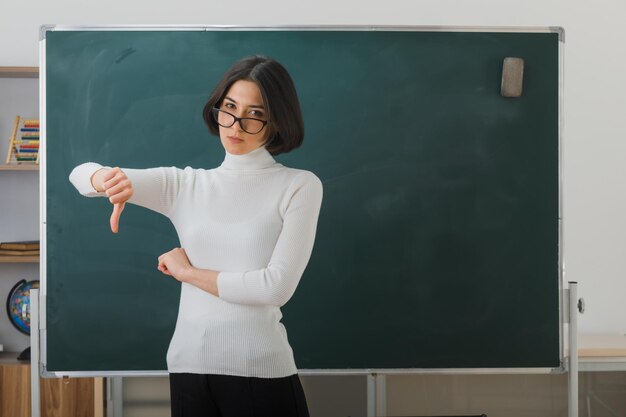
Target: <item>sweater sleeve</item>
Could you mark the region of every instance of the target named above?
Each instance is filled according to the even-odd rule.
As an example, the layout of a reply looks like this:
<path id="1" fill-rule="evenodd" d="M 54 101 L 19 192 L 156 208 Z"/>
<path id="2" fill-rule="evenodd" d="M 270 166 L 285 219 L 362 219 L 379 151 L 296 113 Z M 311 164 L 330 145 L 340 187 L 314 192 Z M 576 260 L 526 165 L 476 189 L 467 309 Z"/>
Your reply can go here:
<path id="1" fill-rule="evenodd" d="M 185 181 L 189 179 L 193 171 L 189 166 L 184 170 L 173 167 L 158 167 L 160 168 L 139 169 L 121 168 L 133 185 L 133 195 L 127 202 L 150 209 L 164 215 L 169 216 Z M 74 168 L 69 177 L 70 181 L 83 196 L 90 197 L 106 197 L 106 193 L 96 191 L 91 184 L 91 176 L 101 168 L 111 168 L 92 162 L 87 162 Z"/>
<path id="2" fill-rule="evenodd" d="M 91 178 L 95 172 L 102 168 L 111 168 L 92 162 L 87 162 L 75 167 L 70 174 L 69 179 L 70 181 L 81 195 L 88 197 L 106 196 L 105 192 L 97 192 L 91 183 Z"/>
<path id="3" fill-rule="evenodd" d="M 283 218 L 283 226 L 275 247 L 267 267 L 256 270 L 241 272 L 219 272 L 217 279 L 217 285 L 220 298 L 228 302 L 242 304 L 283 306 L 293 295 L 312 253 L 323 192 L 322 184 L 318 177 L 308 171 L 308 175 L 301 175 L 297 177 L 294 191 L 291 196 Z"/>

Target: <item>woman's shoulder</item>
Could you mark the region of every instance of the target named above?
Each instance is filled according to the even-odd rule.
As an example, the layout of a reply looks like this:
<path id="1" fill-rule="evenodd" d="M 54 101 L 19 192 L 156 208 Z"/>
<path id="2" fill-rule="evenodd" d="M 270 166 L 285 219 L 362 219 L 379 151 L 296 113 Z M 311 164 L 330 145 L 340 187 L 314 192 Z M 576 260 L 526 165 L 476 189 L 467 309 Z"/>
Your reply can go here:
<path id="1" fill-rule="evenodd" d="M 308 170 L 296 168 L 286 167 L 284 169 L 285 174 L 287 177 L 290 188 L 298 189 L 303 187 L 319 189 L 321 191 L 323 187 L 322 182 L 318 176 L 313 172 Z"/>
<path id="2" fill-rule="evenodd" d="M 322 182 L 319 178 L 314 172 L 307 170 L 298 168 L 288 167 L 284 167 L 284 170 L 289 177 L 295 180 L 303 181 L 308 182 Z"/>

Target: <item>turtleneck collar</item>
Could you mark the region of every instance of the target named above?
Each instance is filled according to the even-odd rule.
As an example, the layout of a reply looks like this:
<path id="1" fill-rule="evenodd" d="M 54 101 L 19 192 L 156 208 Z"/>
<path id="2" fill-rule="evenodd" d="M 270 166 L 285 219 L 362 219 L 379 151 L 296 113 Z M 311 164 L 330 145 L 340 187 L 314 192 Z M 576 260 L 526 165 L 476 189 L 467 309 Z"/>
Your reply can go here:
<path id="1" fill-rule="evenodd" d="M 280 165 L 274 159 L 264 146 L 260 146 L 260 147 L 252 151 L 242 155 L 232 154 L 225 150 L 225 157 L 220 167 L 227 170 L 236 171 L 254 171 L 277 166 Z"/>

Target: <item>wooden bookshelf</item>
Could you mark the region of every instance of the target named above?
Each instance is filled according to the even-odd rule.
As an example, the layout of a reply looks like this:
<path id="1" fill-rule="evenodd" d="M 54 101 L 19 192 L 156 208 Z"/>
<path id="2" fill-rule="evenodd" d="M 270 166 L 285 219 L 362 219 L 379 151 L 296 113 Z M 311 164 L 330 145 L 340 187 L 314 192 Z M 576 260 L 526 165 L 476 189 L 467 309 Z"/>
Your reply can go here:
<path id="1" fill-rule="evenodd" d="M 4 165 L 0 165 L 0 171 L 39 171 L 39 164 L 28 164 L 12 165 L 2 164 Z"/>
<path id="2" fill-rule="evenodd" d="M 106 411 L 104 405 L 105 391 L 103 378 L 40 378 L 41 408 L 41 417 L 104 417 Z M 26 417 L 31 416 L 31 400 L 30 396 L 31 386 L 31 376 L 30 363 L 16 360 L 18 353 L 0 353 L 0 417 Z"/>
<path id="3" fill-rule="evenodd" d="M 28 256 L 18 256 L 4 255 L 0 255 L 0 263 L 39 263 L 40 261 L 40 256 L 36 255 Z"/>
<path id="4" fill-rule="evenodd" d="M 0 78 L 39 78 L 39 67 L 18 67 L 2 66 L 0 69 Z"/>

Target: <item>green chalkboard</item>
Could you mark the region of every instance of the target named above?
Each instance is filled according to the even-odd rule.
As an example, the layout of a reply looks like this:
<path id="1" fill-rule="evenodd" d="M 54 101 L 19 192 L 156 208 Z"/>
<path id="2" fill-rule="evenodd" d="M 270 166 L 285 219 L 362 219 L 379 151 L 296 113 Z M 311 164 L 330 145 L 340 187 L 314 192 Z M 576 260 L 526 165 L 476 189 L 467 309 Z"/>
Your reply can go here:
<path id="1" fill-rule="evenodd" d="M 156 257 L 180 244 L 168 218 L 137 206 L 127 205 L 117 236 L 109 230 L 110 204 L 105 200 L 80 197 L 67 178 L 74 166 L 87 161 L 129 168 L 164 166 L 211 168 L 219 165 L 225 155 L 218 139 L 210 135 L 201 118 L 203 104 L 219 78 L 235 60 L 255 53 L 277 58 L 290 72 L 297 87 L 305 118 L 306 135 L 303 147 L 276 159 L 285 165 L 314 171 L 324 183 L 324 197 L 313 254 L 295 295 L 283 309 L 284 321 L 299 369 L 479 368 L 559 367 L 561 358 L 559 314 L 559 33 L 547 33 L 331 29 L 317 30 L 179 30 L 50 30 L 45 33 L 45 222 L 45 369 L 50 372 L 162 371 L 177 312 L 179 284 L 156 269 Z M 499 95 L 504 57 L 521 57 L 525 60 L 523 94 L 517 99 Z"/>

